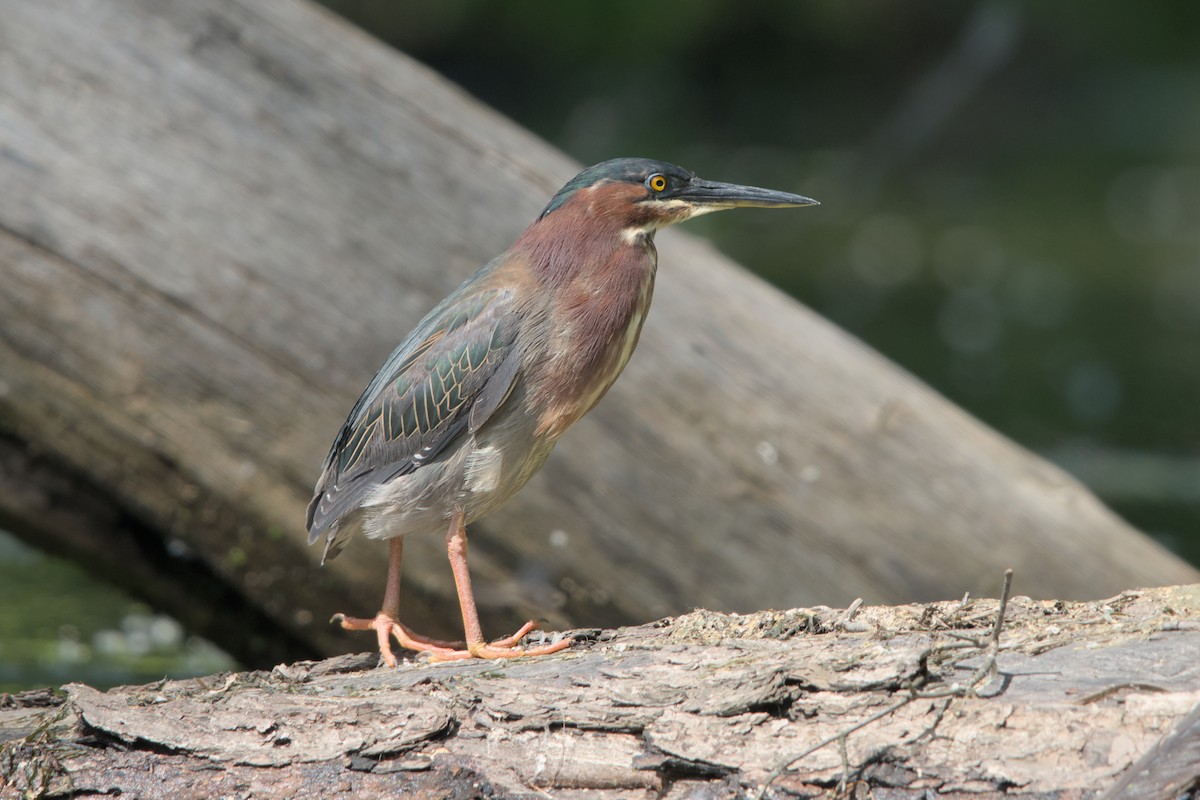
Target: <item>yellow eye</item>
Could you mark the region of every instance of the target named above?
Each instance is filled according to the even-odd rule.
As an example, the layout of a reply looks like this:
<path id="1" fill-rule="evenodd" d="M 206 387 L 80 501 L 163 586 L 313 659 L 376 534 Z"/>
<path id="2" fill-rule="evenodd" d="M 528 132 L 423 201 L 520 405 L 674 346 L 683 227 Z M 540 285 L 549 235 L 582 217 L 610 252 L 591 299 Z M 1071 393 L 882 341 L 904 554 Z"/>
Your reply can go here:
<path id="1" fill-rule="evenodd" d="M 665 176 L 661 174 L 653 174 L 647 179 L 646 184 L 649 188 L 655 192 L 662 192 L 667 186 L 667 180 Z"/>

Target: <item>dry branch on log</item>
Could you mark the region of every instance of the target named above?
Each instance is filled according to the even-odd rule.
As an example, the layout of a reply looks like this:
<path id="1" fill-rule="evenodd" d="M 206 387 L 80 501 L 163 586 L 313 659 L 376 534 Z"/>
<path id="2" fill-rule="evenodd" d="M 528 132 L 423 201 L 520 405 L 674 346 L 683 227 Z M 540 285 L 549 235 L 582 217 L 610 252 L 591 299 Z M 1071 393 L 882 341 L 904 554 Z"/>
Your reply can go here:
<path id="1" fill-rule="evenodd" d="M 646 626 L 604 632 L 558 656 L 496 663 L 402 663 L 397 669 L 376 668 L 377 656 L 346 656 L 252 672 L 98 692 L 82 684 L 67 685 L 61 698 L 41 692 L 0 701 L 0 735 L 7 739 L 0 765 L 9 789 L 43 797 L 119 792 L 144 798 L 427 797 L 684 798 L 805 797 L 940 798 L 1083 798 L 1112 785 L 1145 753 L 1154 763 L 1137 765 L 1120 797 L 1171 798 L 1200 784 L 1200 763 L 1180 757 L 1198 748 L 1193 710 L 1200 706 L 1200 585 L 1125 593 L 1101 602 L 1067 603 L 1014 598 L 1008 605 L 995 654 L 995 678 L 971 692 L 972 677 L 987 672 L 998 602 L 981 600 L 838 611 L 824 608 L 734 616 L 700 611 Z"/>

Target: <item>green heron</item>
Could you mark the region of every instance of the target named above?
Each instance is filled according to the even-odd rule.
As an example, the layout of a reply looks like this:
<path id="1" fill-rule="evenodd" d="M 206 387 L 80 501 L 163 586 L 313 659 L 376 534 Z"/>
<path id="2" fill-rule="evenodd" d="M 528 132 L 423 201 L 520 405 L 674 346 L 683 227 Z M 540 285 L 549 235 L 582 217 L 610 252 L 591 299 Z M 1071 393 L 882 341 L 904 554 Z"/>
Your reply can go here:
<path id="1" fill-rule="evenodd" d="M 482 636 L 468 570 L 466 525 L 504 504 L 542 466 L 560 436 L 598 402 L 620 374 L 635 347 L 651 298 L 658 257 L 653 240 L 656 229 L 708 212 L 738 207 L 783 207 L 815 204 L 810 198 L 778 191 L 702 180 L 683 168 L 659 161 L 623 157 L 589 167 L 566 184 L 507 252 L 490 261 L 432 310 L 388 358 L 352 408 L 325 461 L 307 516 L 310 544 L 326 533 L 323 561 L 335 557 L 355 530 L 390 543 L 387 584 L 381 611 L 372 619 L 334 616 L 346 630 L 375 630 L 384 662 L 396 665 L 388 639 L 438 660 L 546 655 L 570 646 L 572 639 L 523 649 L 519 642 L 536 625 L 531 620 L 510 637 L 489 643 Z M 444 530 L 465 628 L 465 647 L 415 634 L 399 621 L 399 587 L 404 535 Z"/>

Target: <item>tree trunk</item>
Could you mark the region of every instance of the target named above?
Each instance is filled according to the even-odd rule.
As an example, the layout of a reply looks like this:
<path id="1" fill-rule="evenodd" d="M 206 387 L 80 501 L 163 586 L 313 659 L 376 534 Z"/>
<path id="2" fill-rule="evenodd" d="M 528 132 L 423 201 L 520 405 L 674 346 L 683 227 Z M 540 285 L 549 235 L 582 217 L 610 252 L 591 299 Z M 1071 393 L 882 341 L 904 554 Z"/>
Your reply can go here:
<path id="1" fill-rule="evenodd" d="M 280 629 L 295 649 L 332 653 L 360 645 L 324 624 L 332 611 L 368 614 L 378 608 L 386 547 L 361 540 L 323 571 L 304 539 L 303 512 L 325 450 L 357 394 L 392 347 L 436 300 L 512 240 L 578 166 L 433 74 L 317 8 L 296 0 L 102 0 L 65 4 L 0 0 L 0 470 L 0 520 L 34 543 L 85 558 L 179 616 L 195 615 L 196 595 L 175 585 L 172 558 L 223 586 L 210 622 L 218 642 L 252 663 L 272 663 L 251 643 Z M 1196 581 L 1198 573 L 1119 520 L 1070 477 L 989 430 L 867 348 L 693 239 L 669 231 L 660 237 L 659 285 L 639 351 L 609 397 L 565 438 L 546 468 L 508 507 L 472 529 L 472 553 L 485 623 L 495 630 L 531 613 L 558 625 L 636 622 L 702 605 L 725 610 L 955 597 L 986 587 L 1002 567 L 1015 566 L 1033 596 L 1096 597 L 1138 585 Z M 409 541 L 404 617 L 429 633 L 453 633 L 458 617 L 440 535 Z M 71 508 L 76 493 L 48 489 L 75 485 L 99 513 Z M 220 626 L 244 610 L 243 626 L 220 637 Z"/>
<path id="2" fill-rule="evenodd" d="M 1016 598 L 1005 606 L 989 600 L 837 611 L 823 608 L 733 616 L 701 611 L 643 627 L 604 632 L 556 656 L 501 662 L 401 663 L 396 669 L 374 668 L 378 656 L 341 656 L 328 661 L 99 692 L 79 683 L 64 687 L 65 700 L 47 691 L 0 698 L 0 786 L 35 797 L 116 794 L 146 798 L 438 797 L 679 798 L 1028 798 L 1069 800 L 1109 788 L 1106 799 L 1173 800 L 1200 782 L 1200 585 L 1122 594 L 1105 602 L 1067 603 Z"/>

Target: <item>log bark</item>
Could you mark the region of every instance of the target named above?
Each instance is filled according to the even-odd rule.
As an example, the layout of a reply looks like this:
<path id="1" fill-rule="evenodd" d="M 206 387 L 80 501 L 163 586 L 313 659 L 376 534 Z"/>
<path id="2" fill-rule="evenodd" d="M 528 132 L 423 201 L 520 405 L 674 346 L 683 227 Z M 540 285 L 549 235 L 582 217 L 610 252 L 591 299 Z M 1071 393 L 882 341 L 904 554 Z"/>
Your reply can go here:
<path id="1" fill-rule="evenodd" d="M 299 0 L 97 0 L 68 4 L 1 1 L 0 15 L 0 432 L 15 458 L 1 458 L 0 520 L 37 544 L 66 551 L 116 575 L 165 574 L 154 589 L 134 577 L 124 581 L 183 617 L 194 600 L 172 586 L 169 568 L 126 569 L 140 550 L 113 546 L 122 518 L 163 537 L 156 550 L 204 567 L 225 593 L 264 617 L 216 640 L 252 663 L 264 663 L 245 642 L 280 631 L 304 647 L 331 654 L 358 645 L 324 625 L 331 612 L 371 613 L 382 590 L 384 546 L 361 540 L 323 571 L 303 539 L 303 511 L 325 450 L 358 392 L 400 337 L 440 297 L 513 239 L 578 165 L 428 71 L 331 16 Z M 1037 596 L 1098 597 L 1129 586 L 1196 581 L 1200 575 L 1113 515 L 1072 478 L 996 434 L 859 343 L 693 239 L 670 230 L 659 237 L 660 281 L 639 352 L 608 398 L 566 437 L 546 468 L 510 506 L 474 528 L 472 553 L 485 623 L 493 631 L 531 613 L 556 624 L 622 624 L 703 606 L 736 611 L 826 602 L 927 600 L 983 591 L 1004 566 L 1019 569 L 1025 591 Z M 446 635 L 458 626 L 440 535 L 409 542 L 404 616 L 415 626 Z M 72 502 L 20 468 L 23 458 L 35 460 L 43 476 L 60 473 L 112 507 L 72 533 L 54 522 Z"/>
<path id="2" fill-rule="evenodd" d="M 1125 593 L 1104 602 L 1071 603 L 1015 598 L 1006 605 L 998 637 L 993 636 L 1000 603 L 988 600 L 835 610 L 824 607 L 738 616 L 700 611 L 646 626 L 598 632 L 559 655 L 528 660 L 434 664 L 407 660 L 394 669 L 378 667 L 375 653 L 279 666 L 270 670 L 99 691 L 84 685 L 0 698 L 0 779 L 10 790 L 41 798 L 112 793 L 145 798 L 238 797 L 520 797 L 657 798 L 913 797 L 1061 799 L 1097 796 L 1171 800 L 1200 785 L 1200 585 Z"/>

